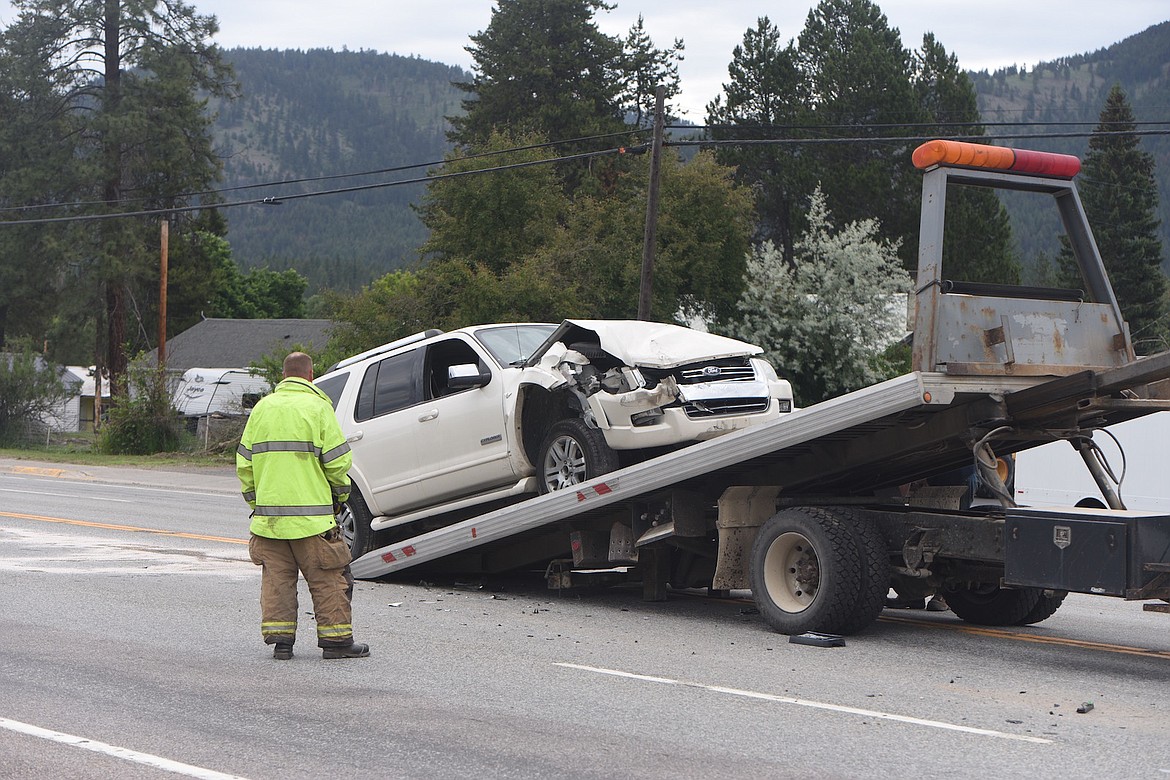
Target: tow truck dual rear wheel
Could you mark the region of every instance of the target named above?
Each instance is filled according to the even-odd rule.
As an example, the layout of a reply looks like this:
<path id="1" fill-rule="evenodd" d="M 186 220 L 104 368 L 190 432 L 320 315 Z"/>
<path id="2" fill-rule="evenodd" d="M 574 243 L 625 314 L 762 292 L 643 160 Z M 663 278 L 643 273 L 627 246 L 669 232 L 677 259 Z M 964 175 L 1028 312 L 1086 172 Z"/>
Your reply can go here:
<path id="1" fill-rule="evenodd" d="M 1040 622 L 1055 613 L 1068 593 L 1061 591 L 1047 591 L 1034 587 L 1014 588 L 1002 588 L 992 584 L 986 584 L 946 591 L 944 596 L 953 613 L 965 621 L 981 625 L 995 626 L 1028 625 Z"/>
<path id="2" fill-rule="evenodd" d="M 884 608 L 891 581 L 890 558 L 885 538 L 873 517 L 858 509 L 849 507 L 834 507 L 832 510 L 838 519 L 851 531 L 858 556 L 861 572 L 858 595 L 854 610 L 841 629 L 841 634 L 852 634 L 862 630 L 874 622 Z"/>
<path id="3" fill-rule="evenodd" d="M 863 570 L 854 533 L 842 519 L 826 508 L 800 507 L 780 511 L 761 526 L 751 552 L 749 579 L 756 604 L 767 623 L 778 632 L 792 635 L 811 631 L 842 634 L 855 632 L 860 621 L 858 607 Z"/>
<path id="4" fill-rule="evenodd" d="M 590 427 L 580 418 L 567 418 L 554 424 L 540 446 L 537 461 L 539 493 L 543 494 L 575 485 L 616 469 L 619 465 L 617 453 L 606 443 L 600 430 Z"/>

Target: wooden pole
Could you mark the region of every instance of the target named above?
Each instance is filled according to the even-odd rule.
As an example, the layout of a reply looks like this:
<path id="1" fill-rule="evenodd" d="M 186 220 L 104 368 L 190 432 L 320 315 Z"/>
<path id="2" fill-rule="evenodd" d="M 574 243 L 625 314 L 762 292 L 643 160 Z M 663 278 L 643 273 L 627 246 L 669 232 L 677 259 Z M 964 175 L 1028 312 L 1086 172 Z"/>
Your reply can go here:
<path id="1" fill-rule="evenodd" d="M 164 218 L 161 223 L 160 283 L 159 315 L 158 330 L 158 358 L 157 363 L 160 370 L 165 369 L 166 359 L 166 340 L 167 334 L 166 327 L 167 305 L 168 263 L 169 239 L 169 221 Z"/>
<path id="2" fill-rule="evenodd" d="M 653 267 L 655 258 L 656 230 L 659 203 L 660 167 L 664 128 L 664 87 L 660 84 L 656 89 L 656 101 L 653 138 L 651 149 L 650 174 L 646 215 L 638 313 L 638 320 L 651 320 L 651 306 Z"/>

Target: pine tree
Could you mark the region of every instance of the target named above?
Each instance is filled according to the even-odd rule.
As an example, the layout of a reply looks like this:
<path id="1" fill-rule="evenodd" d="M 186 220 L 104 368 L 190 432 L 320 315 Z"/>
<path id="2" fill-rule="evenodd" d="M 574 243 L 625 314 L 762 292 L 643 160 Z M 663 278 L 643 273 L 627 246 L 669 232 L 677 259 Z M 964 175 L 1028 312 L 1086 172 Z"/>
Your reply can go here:
<path id="1" fill-rule="evenodd" d="M 680 93 L 681 89 L 678 71 L 678 63 L 683 60 L 684 45 L 682 39 L 676 39 L 671 47 L 664 50 L 658 49 L 644 29 L 644 17 L 640 14 L 636 23 L 632 26 L 624 43 L 624 89 L 619 99 L 627 112 L 632 118 L 634 127 L 645 127 L 652 122 L 655 108 L 657 87 L 662 86 L 664 90 L 664 113 L 670 114 L 670 101 Z"/>
<path id="2" fill-rule="evenodd" d="M 180 194 L 207 189 L 218 175 L 219 165 L 210 141 L 210 119 L 205 110 L 205 94 L 227 95 L 232 92 L 231 72 L 210 40 L 218 28 L 214 17 L 197 15 L 191 6 L 159 0 L 14 0 L 19 14 L 0 42 L 5 51 L 42 69 L 76 132 L 57 140 L 74 159 L 72 201 L 102 201 L 105 213 L 177 206 Z M 120 393 L 127 363 L 128 319 L 138 292 L 158 277 L 152 267 L 157 257 L 158 223 L 129 218 L 99 222 L 96 229 L 74 231 L 75 250 L 84 267 L 90 304 L 105 320 L 105 359 L 115 394 Z"/>
<path id="3" fill-rule="evenodd" d="M 602 0 L 498 0 L 487 29 L 471 37 L 474 77 L 471 82 L 455 84 L 470 95 L 463 101 L 464 115 L 450 118 L 453 128 L 448 137 L 457 144 L 468 146 L 486 141 L 493 131 L 540 135 L 554 142 L 613 132 L 624 127 L 621 114 L 622 42 L 601 32 L 593 19 L 596 12 L 610 9 Z"/>
<path id="4" fill-rule="evenodd" d="M 822 0 L 809 14 L 798 40 L 799 62 L 810 87 L 810 108 L 816 124 L 826 128 L 826 136 L 864 137 L 868 135 L 886 137 L 918 134 L 917 124 L 929 119 L 911 84 L 911 53 L 902 45 L 899 30 L 890 27 L 887 18 L 871 0 Z M 806 149 L 831 211 L 844 223 L 877 217 L 885 236 L 900 241 L 904 262 L 910 267 L 916 255 L 920 190 L 920 179 L 909 161 L 914 143 L 844 141 L 834 144 L 819 145 Z"/>
<path id="5" fill-rule="evenodd" d="M 993 190 L 973 187 L 950 187 L 948 193 L 943 248 L 943 273 L 947 278 L 966 281 L 1019 284 L 1021 269 L 1013 251 L 1010 217 Z M 948 54 L 932 33 L 927 33 L 914 61 L 914 85 L 920 102 L 932 121 L 938 123 L 936 134 L 942 137 L 958 132 L 965 135 L 983 135 L 974 87 L 968 75 L 960 69 L 956 56 Z M 953 123 L 963 123 L 958 129 Z"/>
<path id="6" fill-rule="evenodd" d="M 1140 148 L 1133 111 L 1123 90 L 1116 84 L 1109 93 L 1089 145 L 1079 185 L 1082 202 L 1124 318 L 1128 324 L 1138 353 L 1155 351 L 1165 347 L 1167 309 L 1165 301 L 1167 279 L 1161 268 L 1163 249 L 1158 234 L 1158 195 L 1154 174 L 1155 164 L 1151 155 Z M 1067 286 L 1078 287 L 1082 285 L 1067 245 L 1060 257 Z"/>
<path id="7" fill-rule="evenodd" d="M 72 136 L 75 126 L 59 108 L 56 86 L 23 49 L 0 39 L 0 152 L 0 206 L 9 210 L 6 220 L 30 219 L 51 214 L 41 206 L 68 200 L 72 189 L 72 173 L 78 168 L 68 146 L 61 141 Z M 0 352 L 11 338 L 27 337 L 42 344 L 59 290 L 55 286 L 62 246 L 68 244 L 67 234 L 60 225 L 5 225 L 0 231 Z"/>
<path id="8" fill-rule="evenodd" d="M 723 85 L 723 93 L 707 106 L 707 121 L 712 138 L 722 141 L 765 137 L 781 139 L 795 136 L 794 128 L 807 120 L 808 87 L 797 63 L 797 54 L 792 41 L 782 47 L 780 32 L 767 17 L 760 17 L 756 27 L 746 31 L 741 45 L 736 46 L 728 70 L 730 81 Z M 723 164 L 736 167 L 736 180 L 757 190 L 757 242 L 770 241 L 779 248 L 787 262 L 791 262 L 800 209 L 796 206 L 813 187 L 801 174 L 801 157 L 797 147 L 784 145 L 746 146 L 725 145 L 718 148 L 717 159 Z"/>

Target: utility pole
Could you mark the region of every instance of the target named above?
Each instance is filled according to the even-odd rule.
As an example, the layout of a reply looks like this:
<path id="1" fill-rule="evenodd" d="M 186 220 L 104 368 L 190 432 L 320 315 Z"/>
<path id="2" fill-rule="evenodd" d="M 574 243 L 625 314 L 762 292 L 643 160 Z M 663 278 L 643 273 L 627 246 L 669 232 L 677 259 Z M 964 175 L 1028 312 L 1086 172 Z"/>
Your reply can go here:
<path id="1" fill-rule="evenodd" d="M 158 338 L 158 355 L 157 364 L 160 371 L 165 368 L 166 360 L 166 336 L 168 265 L 169 239 L 169 221 L 165 216 L 161 223 L 160 272 Z"/>
<path id="2" fill-rule="evenodd" d="M 657 219 L 658 215 L 660 180 L 660 165 L 664 131 L 664 87 L 660 84 L 656 89 L 656 101 L 653 138 L 651 149 L 650 172 L 641 274 L 639 303 L 637 316 L 639 320 L 651 320 L 651 306 L 653 271 L 655 255 Z"/>

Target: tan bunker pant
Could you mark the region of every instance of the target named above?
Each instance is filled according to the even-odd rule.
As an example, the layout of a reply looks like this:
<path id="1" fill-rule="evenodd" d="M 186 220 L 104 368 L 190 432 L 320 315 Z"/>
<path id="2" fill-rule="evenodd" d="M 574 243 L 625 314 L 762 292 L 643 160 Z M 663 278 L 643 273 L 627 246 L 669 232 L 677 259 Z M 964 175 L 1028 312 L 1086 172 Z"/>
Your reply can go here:
<path id="1" fill-rule="evenodd" d="M 295 639 L 298 609 L 298 572 L 304 576 L 311 594 L 317 625 L 318 647 L 347 646 L 353 643 L 351 600 L 353 580 L 348 568 L 352 556 L 336 528 L 327 534 L 300 539 L 274 539 L 252 535 L 249 544 L 250 557 L 255 564 L 262 566 L 261 604 L 262 616 L 262 634 L 267 644 L 292 644 Z"/>

